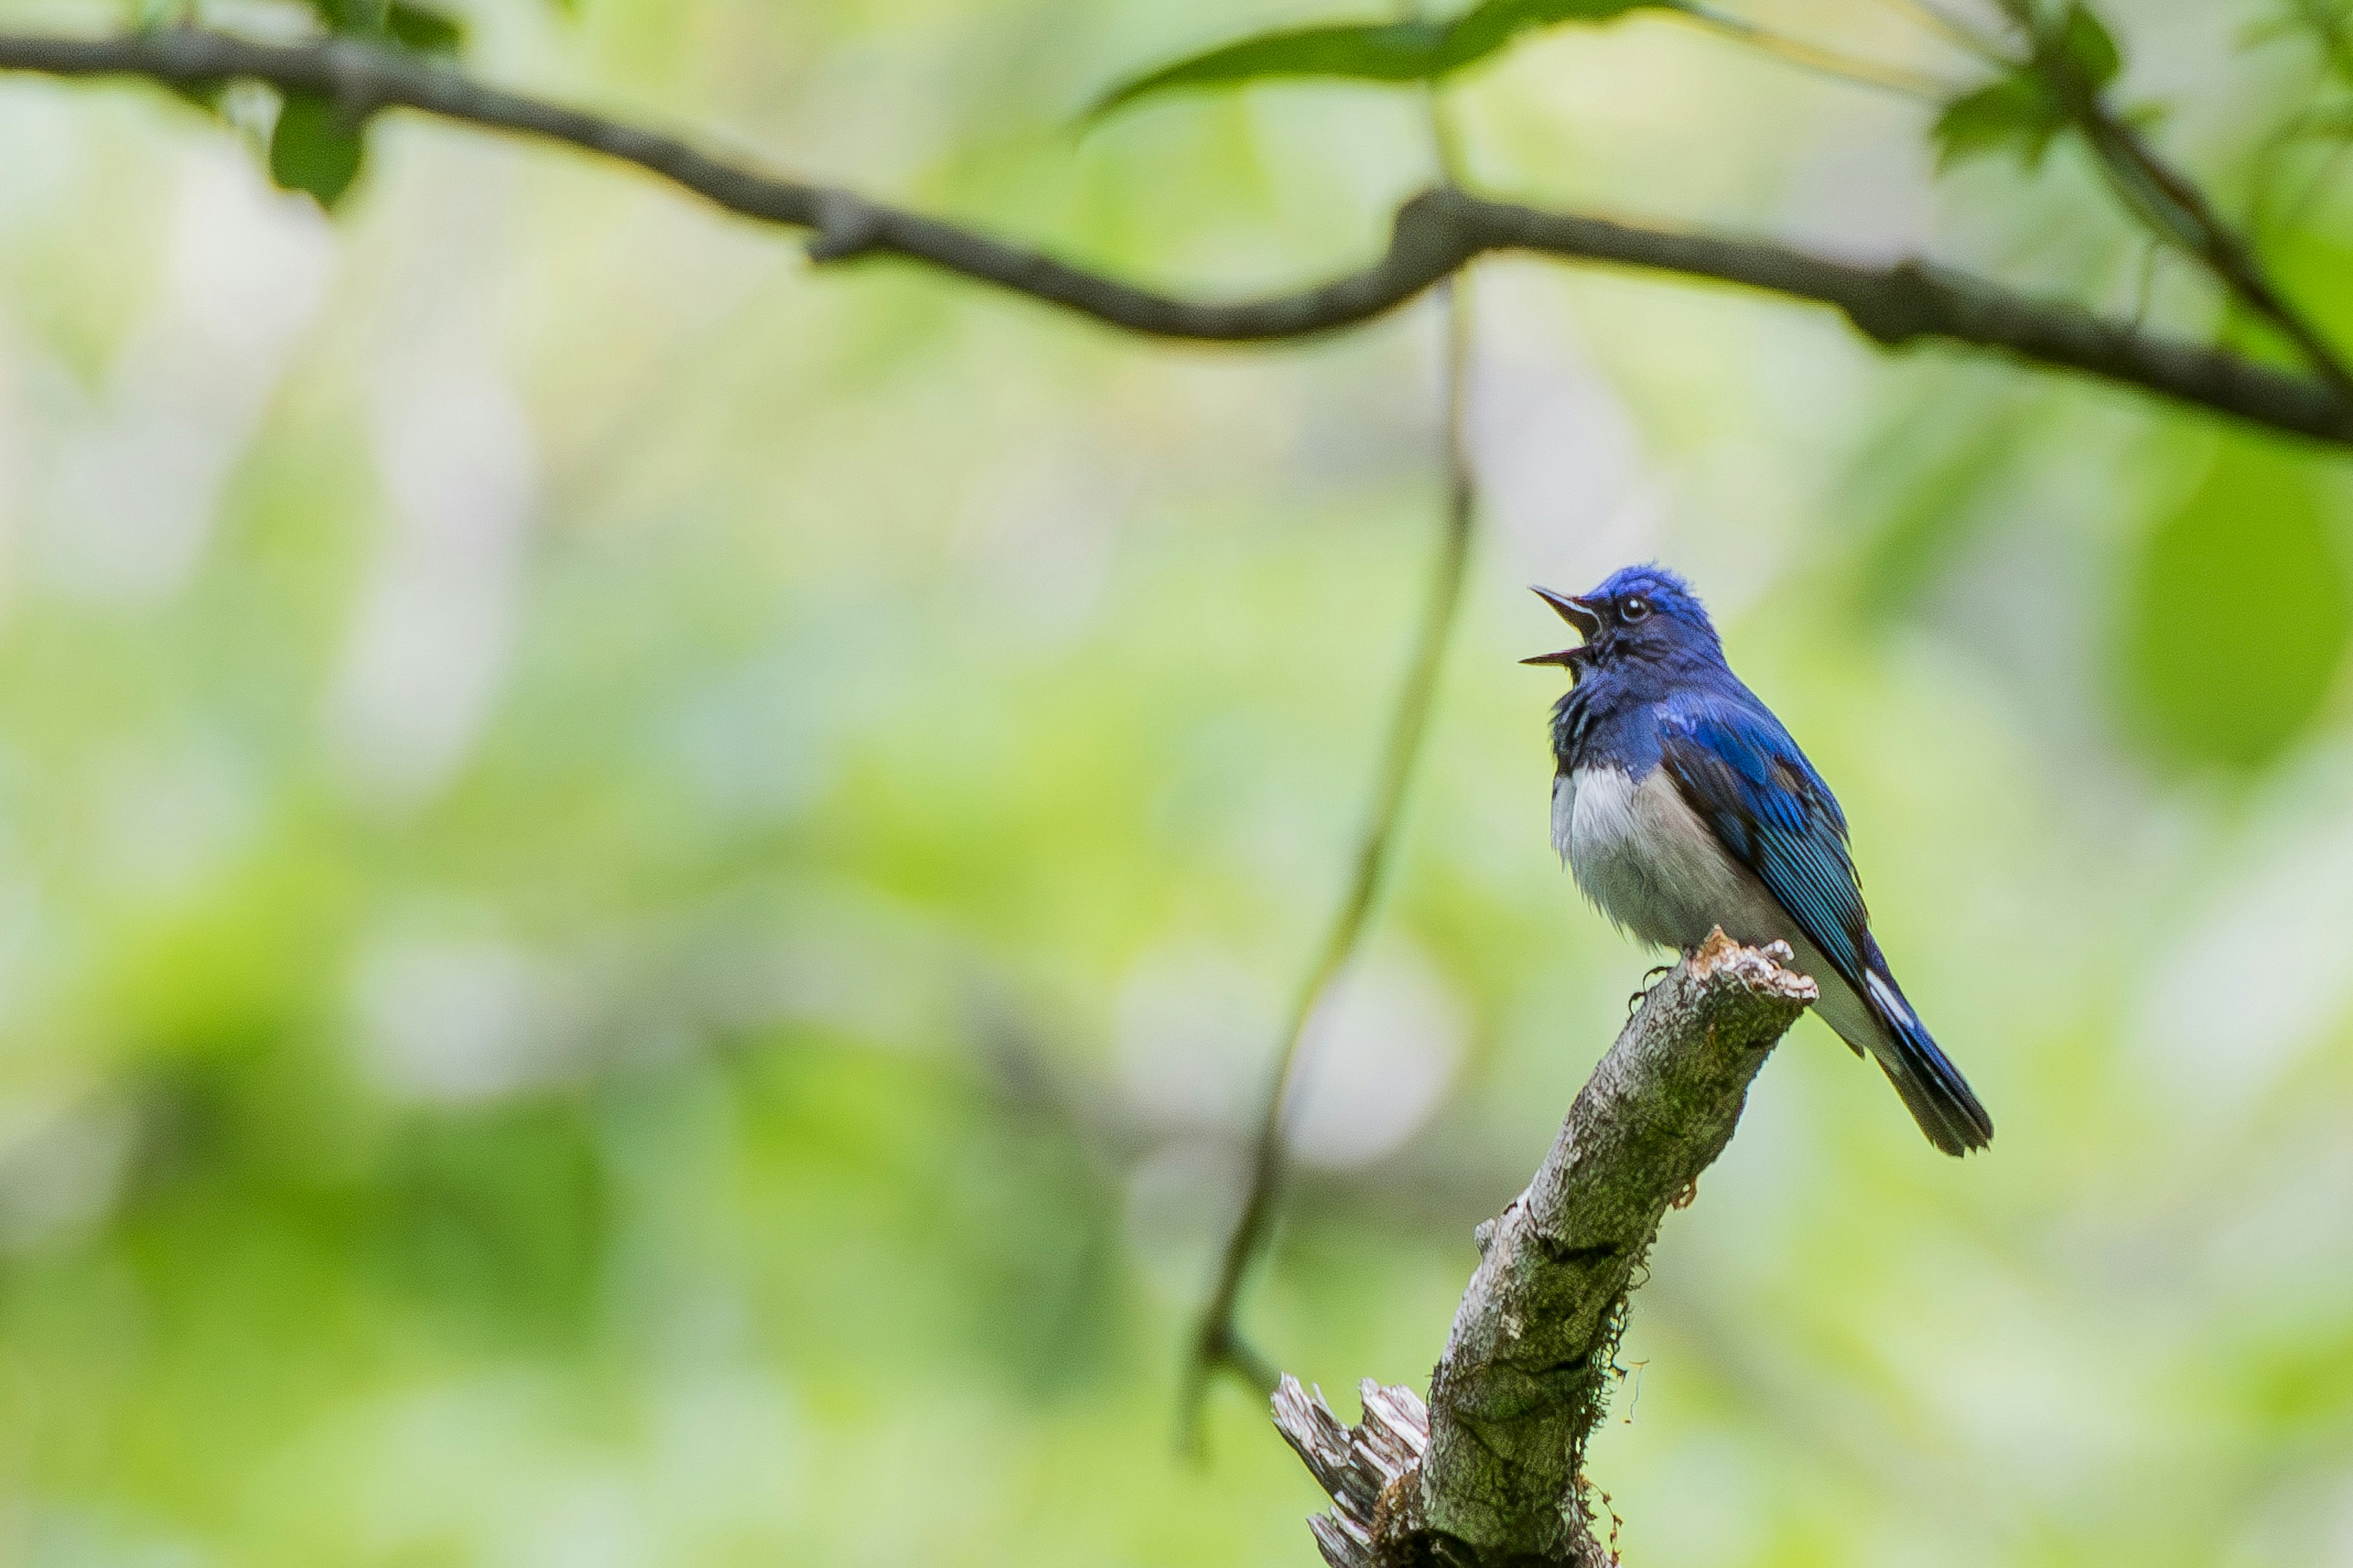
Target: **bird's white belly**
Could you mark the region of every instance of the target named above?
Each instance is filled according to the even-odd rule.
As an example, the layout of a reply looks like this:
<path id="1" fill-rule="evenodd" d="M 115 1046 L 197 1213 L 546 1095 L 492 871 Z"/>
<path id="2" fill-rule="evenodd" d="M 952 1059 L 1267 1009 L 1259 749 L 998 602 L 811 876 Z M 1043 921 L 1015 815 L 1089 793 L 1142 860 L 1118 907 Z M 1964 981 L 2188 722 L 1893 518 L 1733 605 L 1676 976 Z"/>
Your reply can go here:
<path id="1" fill-rule="evenodd" d="M 1553 816 L 1554 840 L 1581 889 L 1609 918 L 1645 941 L 1677 947 L 1696 946 L 1719 924 L 1735 941 L 1759 942 L 1788 936 L 1790 921 L 1755 877 L 1730 857 L 1705 822 L 1685 803 L 1664 769 L 1654 769 L 1638 784 L 1622 770 L 1587 767 L 1556 781 Z"/>
<path id="2" fill-rule="evenodd" d="M 1887 1032 L 1758 879 L 1731 857 L 1709 827 L 1685 803 L 1664 770 L 1654 770 L 1639 786 L 1620 770 L 1584 769 L 1555 782 L 1553 838 L 1583 891 L 1613 921 L 1646 942 L 1681 948 L 1694 947 L 1719 925 L 1731 939 L 1754 947 L 1785 940 L 1794 951 L 1793 966 L 1817 982 L 1821 993 L 1815 1010 L 1857 1051 L 1883 1048 Z"/>

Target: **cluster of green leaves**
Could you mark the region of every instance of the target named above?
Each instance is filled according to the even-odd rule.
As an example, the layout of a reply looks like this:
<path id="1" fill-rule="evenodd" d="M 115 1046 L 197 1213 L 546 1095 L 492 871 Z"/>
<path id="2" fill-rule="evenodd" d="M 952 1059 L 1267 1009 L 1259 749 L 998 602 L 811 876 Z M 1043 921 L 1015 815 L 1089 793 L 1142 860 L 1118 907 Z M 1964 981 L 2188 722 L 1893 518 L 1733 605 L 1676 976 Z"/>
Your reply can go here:
<path id="1" fill-rule="evenodd" d="M 463 24 L 442 11 L 400 0 L 311 0 L 310 7 L 322 25 L 333 32 L 381 40 L 427 54 L 454 54 L 462 48 L 465 37 Z"/>
<path id="2" fill-rule="evenodd" d="M 330 211 L 347 195 L 365 165 L 365 121 L 327 95 L 286 91 L 267 133 L 267 163 L 272 178 L 281 188 L 307 194 Z M 409 0 L 304 0 L 304 7 L 328 34 L 422 58 L 451 60 L 462 56 L 469 38 L 463 19 L 436 5 Z M 219 88 L 189 90 L 183 95 L 210 112 L 219 112 L 223 100 Z M 189 19 L 186 12 L 168 17 L 150 13 L 148 21 Z M 577 0 L 550 0 L 569 15 Z"/>
<path id="3" fill-rule="evenodd" d="M 269 139 L 269 166 L 273 180 L 284 189 L 305 192 L 331 211 L 348 193 L 364 167 L 365 127 L 330 98 L 312 94 L 287 93 Z M 466 36 L 462 23 L 446 13 L 403 0 L 310 0 L 310 7 L 329 31 L 421 55 L 452 58 L 462 52 Z"/>
<path id="4" fill-rule="evenodd" d="M 1435 81 L 1494 56 L 1527 32 L 1567 23 L 1604 24 L 1642 10 L 1697 14 L 1692 0 L 1482 0 L 1451 20 L 1322 25 L 1262 34 L 1218 47 L 1137 76 L 1106 92 L 1091 111 L 1097 116 L 1168 91 L 1237 85 L 1265 79 L 1314 79 L 1398 83 Z"/>
<path id="5" fill-rule="evenodd" d="M 2038 166 L 2052 142 L 2080 119 L 2080 105 L 2107 89 L 2122 71 L 2122 54 L 2111 31 L 2090 7 L 2077 0 L 2054 15 L 2029 18 L 2030 53 L 1990 82 L 1951 100 L 1935 123 L 1932 134 L 1938 149 L 1940 168 L 1985 155 L 2014 155 L 2029 169 Z"/>
<path id="6" fill-rule="evenodd" d="M 1679 15 L 1754 38 L 1757 29 L 1694 0 L 1483 0 L 1450 19 L 1327 24 L 1261 33 L 1210 48 L 1131 78 L 1102 95 L 1090 112 L 1097 117 L 1167 92 L 1236 86 L 1276 78 L 1413 84 L 1436 81 L 1494 57 L 1530 32 L 1564 24 L 1602 25 L 1644 11 Z M 2014 59 L 1991 41 L 1980 46 L 1981 56 L 2000 68 L 1994 79 L 1947 102 L 1933 131 L 1942 167 L 1988 154 L 2013 154 L 2031 169 L 2120 75 L 2123 57 L 2112 31 L 2084 0 L 2047 7 L 2007 0 L 2002 8 L 2023 36 L 2026 48 Z M 2291 0 L 2295 5 L 2326 8 L 2333 0 Z"/>

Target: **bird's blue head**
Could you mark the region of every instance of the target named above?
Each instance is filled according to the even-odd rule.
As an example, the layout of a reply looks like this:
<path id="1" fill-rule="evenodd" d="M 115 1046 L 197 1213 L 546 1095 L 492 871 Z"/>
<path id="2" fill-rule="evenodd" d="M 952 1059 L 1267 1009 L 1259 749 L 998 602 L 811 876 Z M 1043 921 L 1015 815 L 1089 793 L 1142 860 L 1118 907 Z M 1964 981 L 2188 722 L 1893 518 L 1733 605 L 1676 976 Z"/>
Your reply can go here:
<path id="1" fill-rule="evenodd" d="M 1570 596 L 1538 585 L 1533 590 L 1584 636 L 1582 646 L 1523 660 L 1529 664 L 1557 664 L 1575 675 L 1622 662 L 1662 666 L 1722 661 L 1722 644 L 1700 600 L 1679 575 L 1654 563 L 1622 568 L 1585 595 Z"/>

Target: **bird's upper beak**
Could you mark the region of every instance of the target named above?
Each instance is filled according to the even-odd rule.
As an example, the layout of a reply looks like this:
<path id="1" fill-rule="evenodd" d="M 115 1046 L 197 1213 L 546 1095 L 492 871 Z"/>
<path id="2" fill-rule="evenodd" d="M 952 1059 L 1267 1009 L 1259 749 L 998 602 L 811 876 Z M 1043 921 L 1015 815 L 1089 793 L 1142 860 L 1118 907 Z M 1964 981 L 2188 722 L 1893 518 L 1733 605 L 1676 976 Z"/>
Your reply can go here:
<path id="1" fill-rule="evenodd" d="M 1589 644 L 1601 628 L 1601 617 L 1583 600 L 1538 585 L 1532 585 L 1532 590 L 1551 605 L 1561 617 L 1575 626 Z M 1525 659 L 1520 662 L 1530 665 L 1558 665 L 1574 669 L 1586 656 L 1587 647 L 1577 647 Z"/>

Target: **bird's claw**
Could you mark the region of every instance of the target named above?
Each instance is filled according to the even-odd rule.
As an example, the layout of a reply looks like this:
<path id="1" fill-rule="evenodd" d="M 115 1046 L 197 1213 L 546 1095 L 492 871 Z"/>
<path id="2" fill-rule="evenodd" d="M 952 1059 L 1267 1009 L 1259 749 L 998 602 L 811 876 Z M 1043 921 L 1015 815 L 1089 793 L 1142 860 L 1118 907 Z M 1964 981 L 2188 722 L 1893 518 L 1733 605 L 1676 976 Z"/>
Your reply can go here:
<path id="1" fill-rule="evenodd" d="M 1643 977 L 1644 986 L 1630 995 L 1627 1016 L 1630 1021 L 1647 998 L 1656 981 L 1664 976 L 1672 973 L 1676 966 L 1672 964 L 1655 965 L 1646 972 Z"/>

